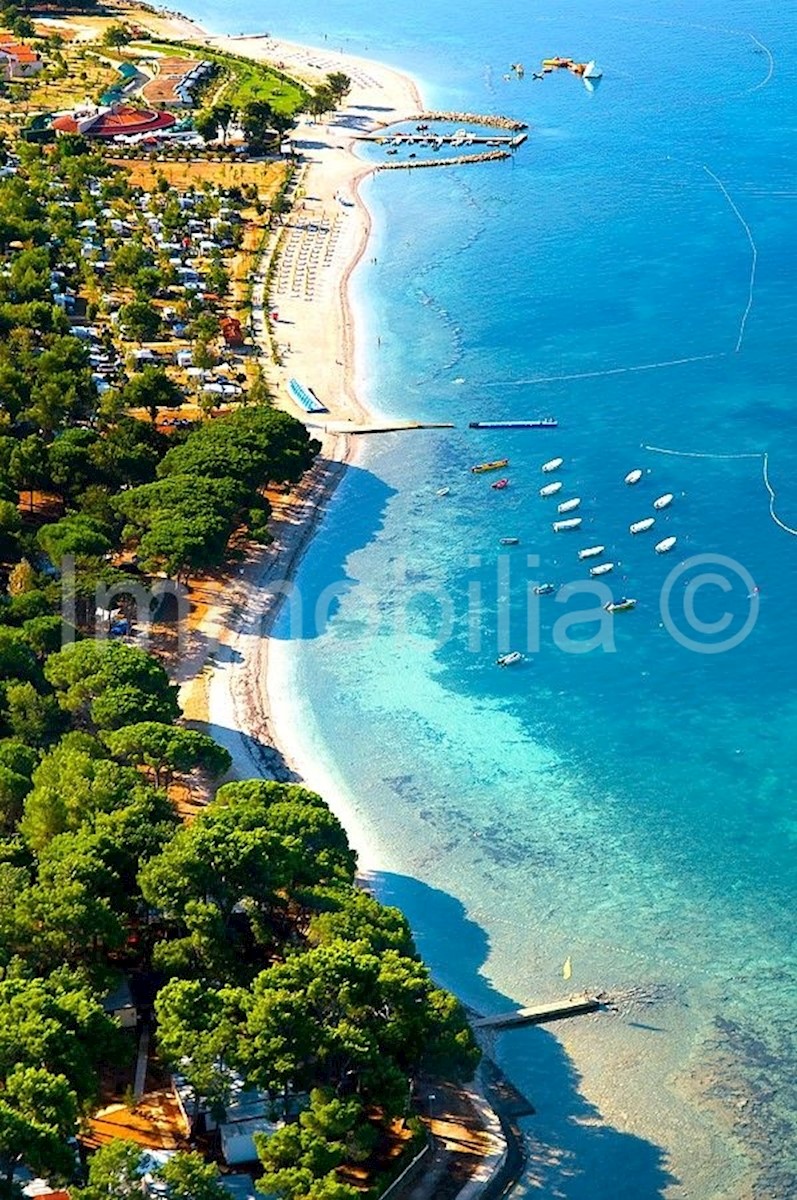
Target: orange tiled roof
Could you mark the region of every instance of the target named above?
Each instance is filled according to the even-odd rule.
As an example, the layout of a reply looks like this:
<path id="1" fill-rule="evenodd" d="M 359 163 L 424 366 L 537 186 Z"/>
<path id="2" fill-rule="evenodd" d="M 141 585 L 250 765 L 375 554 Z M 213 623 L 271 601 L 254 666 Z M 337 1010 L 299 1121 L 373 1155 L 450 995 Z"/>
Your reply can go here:
<path id="1" fill-rule="evenodd" d="M 15 57 L 21 61 L 38 61 L 39 57 L 38 53 L 26 44 L 18 41 L 12 35 L 4 34 L 0 34 L 0 50 Z"/>
<path id="2" fill-rule="evenodd" d="M 108 138 L 122 134 L 127 135 L 152 132 L 172 126 L 175 122 L 175 118 L 168 114 L 124 106 L 101 114 L 94 123 L 86 130 L 87 136 L 92 137 Z M 61 116 L 52 121 L 52 128 L 64 133 L 75 133 L 78 128 L 78 122 L 74 116 Z"/>

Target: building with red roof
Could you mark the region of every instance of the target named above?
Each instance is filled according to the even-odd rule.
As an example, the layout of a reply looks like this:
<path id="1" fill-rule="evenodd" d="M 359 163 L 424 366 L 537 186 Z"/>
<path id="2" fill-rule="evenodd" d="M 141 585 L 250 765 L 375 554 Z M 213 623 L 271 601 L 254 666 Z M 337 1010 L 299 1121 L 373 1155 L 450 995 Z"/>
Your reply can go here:
<path id="1" fill-rule="evenodd" d="M 42 70 L 44 65 L 39 53 L 23 42 L 18 41 L 11 33 L 0 32 L 0 77 L 9 80 L 32 77 Z"/>
<path id="2" fill-rule="evenodd" d="M 78 133 L 89 138 L 110 139 L 120 136 L 131 136 L 151 134 L 169 128 L 175 124 L 175 118 L 170 114 L 149 109 L 139 108 L 124 104 L 118 104 L 107 108 L 100 108 L 87 113 L 81 112 L 59 116 L 53 120 L 52 126 L 59 134 Z"/>
<path id="3" fill-rule="evenodd" d="M 226 344 L 231 347 L 238 347 L 244 345 L 244 338 L 240 321 L 235 318 L 229 317 L 225 317 L 220 321 L 222 335 Z"/>

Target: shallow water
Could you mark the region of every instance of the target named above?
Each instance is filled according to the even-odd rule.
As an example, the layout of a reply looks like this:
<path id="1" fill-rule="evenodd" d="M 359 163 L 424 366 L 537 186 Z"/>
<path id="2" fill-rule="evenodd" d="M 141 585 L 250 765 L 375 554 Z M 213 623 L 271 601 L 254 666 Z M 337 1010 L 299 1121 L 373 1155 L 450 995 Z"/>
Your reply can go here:
<path id="1" fill-rule="evenodd" d="M 786 1197 L 797 1193 L 794 921 L 797 739 L 792 604 L 797 574 L 797 541 L 771 520 L 760 458 L 688 458 L 651 453 L 643 445 L 728 456 L 767 452 L 779 517 L 797 527 L 796 451 L 790 410 L 795 329 L 795 8 L 780 4 L 663 1 L 649 20 L 630 4 L 557 5 L 549 16 L 510 2 L 495 28 L 495 7 L 473 0 L 456 12 L 434 0 L 387 9 L 341 0 L 332 21 L 315 0 L 301 6 L 240 4 L 235 25 L 345 47 L 416 71 L 433 105 L 499 111 L 530 121 L 530 139 L 511 164 L 379 176 L 364 187 L 377 222 L 373 255 L 355 274 L 363 394 L 383 411 L 457 422 L 455 431 L 384 438 L 347 477 L 299 572 L 304 620 L 282 619 L 273 660 L 284 703 L 281 733 L 358 815 L 383 895 L 405 906 L 436 974 L 483 1012 L 585 986 L 611 992 L 619 1012 L 499 1038 L 498 1058 L 539 1111 L 527 1124 L 535 1153 L 522 1193 L 600 1200 L 618 1197 Z M 640 601 L 591 652 L 579 653 L 599 630 L 595 597 L 528 599 L 529 582 L 585 583 L 576 548 L 600 541 L 619 565 L 606 582 Z M 504 82 L 508 62 L 524 58 L 527 68 L 549 52 L 596 58 L 606 74 L 594 95 L 569 75 Z M 551 532 L 553 501 L 539 498 L 542 461 L 563 455 L 563 495 L 581 495 L 584 528 L 574 535 Z M 559 430 L 503 434 L 469 431 L 468 420 L 556 414 Z M 664 491 L 676 496 L 651 533 L 632 539 L 626 528 Z M 503 494 L 467 467 L 498 455 L 511 458 Z M 517 646 L 530 651 L 522 668 L 495 670 L 497 650 Z M 217 4 L 190 3 L 189 11 L 220 29 L 230 24 Z M 670 609 L 661 610 L 662 589 L 674 567 L 706 555 L 672 583 Z M 655 556 L 652 542 L 672 532 L 680 539 L 673 555 Z M 647 472 L 636 490 L 621 483 L 632 466 Z M 697 592 L 691 620 L 686 582 L 707 574 Z M 567 627 L 562 618 L 586 607 L 592 617 Z M 719 654 L 705 648 L 738 636 L 739 645 Z M 572 956 L 573 981 L 560 977 L 565 957 Z M 728 629 L 698 631 L 728 614 Z"/>

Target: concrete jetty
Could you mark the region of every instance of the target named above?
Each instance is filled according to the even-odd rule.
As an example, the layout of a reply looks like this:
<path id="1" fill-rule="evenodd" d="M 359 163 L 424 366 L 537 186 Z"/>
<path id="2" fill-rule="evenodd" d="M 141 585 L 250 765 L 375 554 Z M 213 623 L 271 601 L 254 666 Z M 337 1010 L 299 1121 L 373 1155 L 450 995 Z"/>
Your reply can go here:
<path id="1" fill-rule="evenodd" d="M 447 429 L 456 427 L 451 423 L 426 423 L 404 420 L 398 420 L 381 423 L 377 422 L 364 423 L 342 420 L 319 423 L 305 421 L 308 428 L 316 428 L 326 433 L 356 435 L 387 433 L 429 429 Z"/>
<path id="2" fill-rule="evenodd" d="M 515 1027 L 530 1024 L 541 1024 L 573 1016 L 599 1011 L 603 1007 L 603 1003 L 598 997 L 585 993 L 549 1003 L 520 1008 L 510 1012 L 474 1019 L 472 1023 L 475 1029 L 499 1029 Z"/>
<path id="3" fill-rule="evenodd" d="M 503 146 L 517 148 L 527 140 L 528 134 L 524 132 L 512 135 L 508 134 L 495 135 L 491 134 L 432 134 L 427 132 L 393 133 L 378 132 L 358 135 L 358 140 L 381 144 L 402 145 L 428 145 L 431 141 L 439 145 L 482 145 Z"/>
<path id="4" fill-rule="evenodd" d="M 507 150 L 494 150 L 486 153 L 463 155 L 432 159 L 407 159 L 400 161 L 378 164 L 375 171 L 455 166 L 471 163 L 480 163 L 511 158 L 511 152 Z"/>
<path id="5" fill-rule="evenodd" d="M 490 114 L 477 114 L 465 112 L 449 111 L 428 111 L 406 118 L 407 122 L 425 123 L 434 122 L 448 122 L 460 124 L 477 124 L 489 127 L 511 130 L 517 132 L 527 129 L 528 125 L 524 122 L 498 115 Z"/>

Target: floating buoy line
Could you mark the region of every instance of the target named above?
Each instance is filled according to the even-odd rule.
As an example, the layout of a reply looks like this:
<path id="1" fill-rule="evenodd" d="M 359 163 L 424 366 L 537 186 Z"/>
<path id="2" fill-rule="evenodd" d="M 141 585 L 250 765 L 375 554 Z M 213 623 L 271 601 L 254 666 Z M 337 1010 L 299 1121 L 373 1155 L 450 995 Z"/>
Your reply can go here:
<path id="1" fill-rule="evenodd" d="M 680 457 L 699 459 L 732 460 L 755 459 L 761 461 L 763 482 L 769 497 L 769 514 L 774 523 L 782 530 L 792 536 L 797 537 L 797 530 L 784 522 L 775 511 L 776 495 L 769 478 L 769 451 L 730 453 L 684 451 L 648 445 L 643 443 L 642 448 L 650 452 Z"/>

